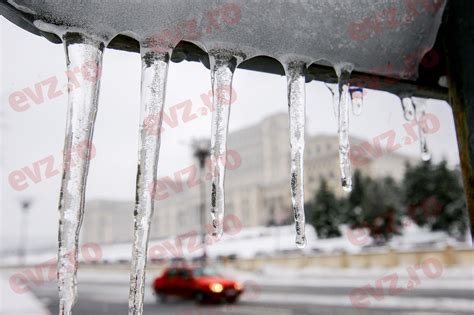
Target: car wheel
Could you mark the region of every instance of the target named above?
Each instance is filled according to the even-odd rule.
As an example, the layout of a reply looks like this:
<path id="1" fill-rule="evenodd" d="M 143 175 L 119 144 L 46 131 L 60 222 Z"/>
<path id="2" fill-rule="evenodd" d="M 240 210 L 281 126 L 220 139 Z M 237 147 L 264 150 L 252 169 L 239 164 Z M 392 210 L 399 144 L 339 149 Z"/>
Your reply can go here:
<path id="1" fill-rule="evenodd" d="M 156 293 L 156 297 L 158 302 L 161 303 L 166 303 L 167 301 L 167 296 L 161 293 Z"/>
<path id="2" fill-rule="evenodd" d="M 195 299 L 197 303 L 203 304 L 206 300 L 206 295 L 202 292 L 197 292 L 195 295 Z"/>

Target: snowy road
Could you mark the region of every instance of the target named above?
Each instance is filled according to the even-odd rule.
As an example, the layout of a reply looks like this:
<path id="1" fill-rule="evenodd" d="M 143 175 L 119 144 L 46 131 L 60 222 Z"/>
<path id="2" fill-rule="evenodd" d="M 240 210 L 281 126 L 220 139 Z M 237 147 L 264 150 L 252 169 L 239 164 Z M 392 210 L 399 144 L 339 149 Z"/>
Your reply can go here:
<path id="1" fill-rule="evenodd" d="M 325 285 L 323 280 L 321 286 L 312 286 L 288 284 L 281 285 L 268 284 L 256 275 L 256 280 L 259 284 L 258 291 L 254 289 L 243 295 L 241 300 L 238 304 L 230 306 L 199 306 L 189 301 L 174 300 L 163 304 L 156 302 L 151 290 L 147 288 L 145 299 L 145 314 L 215 315 L 220 314 L 318 314 L 324 315 L 337 314 L 371 315 L 376 314 L 424 315 L 431 314 L 470 314 L 474 308 L 474 292 L 473 287 L 447 288 L 436 288 L 414 289 L 395 296 L 386 295 L 382 300 L 372 300 L 370 307 L 363 309 L 355 309 L 351 303 L 350 296 L 351 287 L 336 285 Z M 127 280 L 129 275 L 124 272 L 111 274 L 90 272 L 79 277 L 79 299 L 74 309 L 74 314 L 127 314 L 128 285 Z M 33 289 L 39 300 L 45 304 L 52 314 L 57 314 L 57 289 L 55 283 L 48 283 Z"/>

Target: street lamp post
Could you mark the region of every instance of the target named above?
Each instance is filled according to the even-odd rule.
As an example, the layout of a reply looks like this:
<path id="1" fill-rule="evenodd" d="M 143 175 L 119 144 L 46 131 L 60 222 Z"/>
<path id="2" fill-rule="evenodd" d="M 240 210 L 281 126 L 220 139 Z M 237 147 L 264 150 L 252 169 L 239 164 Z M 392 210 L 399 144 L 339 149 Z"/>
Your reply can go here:
<path id="1" fill-rule="evenodd" d="M 193 141 L 193 156 L 199 161 L 200 177 L 201 181 L 200 190 L 200 202 L 199 213 L 201 236 L 201 243 L 203 251 L 202 258 L 203 264 L 206 264 L 207 260 L 206 237 L 205 225 L 206 197 L 206 189 L 203 183 L 205 178 L 205 166 L 206 160 L 210 154 L 210 148 L 209 141 L 202 139 Z"/>
<path id="2" fill-rule="evenodd" d="M 19 244 L 18 254 L 19 260 L 21 264 L 25 264 L 26 260 L 26 251 L 27 247 L 26 246 L 27 242 L 28 220 L 27 221 L 28 212 L 30 208 L 31 204 L 31 200 L 28 199 L 24 199 L 20 201 L 22 213 L 22 216 L 20 230 L 20 246 Z"/>

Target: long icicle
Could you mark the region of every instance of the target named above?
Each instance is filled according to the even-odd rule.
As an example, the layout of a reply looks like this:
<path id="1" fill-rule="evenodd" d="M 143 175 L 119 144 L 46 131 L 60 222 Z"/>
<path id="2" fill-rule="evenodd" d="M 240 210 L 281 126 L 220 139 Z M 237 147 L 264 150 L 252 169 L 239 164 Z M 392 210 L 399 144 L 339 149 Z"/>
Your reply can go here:
<path id="1" fill-rule="evenodd" d="M 228 128 L 230 113 L 230 107 L 232 96 L 232 86 L 233 74 L 237 65 L 237 59 L 231 52 L 216 50 L 209 52 L 210 65 L 211 71 L 211 79 L 213 98 L 213 107 L 211 141 L 211 170 L 212 174 L 211 191 L 211 214 L 213 229 L 214 227 L 213 235 L 217 240 L 223 235 L 223 225 L 225 201 L 225 193 L 224 189 L 225 175 L 225 162 L 226 157 Z"/>
<path id="2" fill-rule="evenodd" d="M 339 97 L 338 120 L 339 148 L 340 167 L 342 188 L 349 193 L 352 189 L 351 166 L 349 158 L 350 145 L 349 140 L 349 113 L 350 103 L 349 86 L 350 76 L 353 69 L 353 66 L 349 64 L 345 64 L 335 68 L 338 76 Z"/>
<path id="3" fill-rule="evenodd" d="M 60 213 L 58 240 L 59 245 L 58 254 L 58 264 L 57 268 L 59 292 L 59 314 L 64 315 L 71 314 L 72 308 L 76 301 L 77 289 L 78 247 L 79 235 L 83 217 L 86 186 L 95 120 L 97 111 L 100 81 L 100 72 L 104 47 L 104 43 L 76 33 L 66 33 L 63 38 L 67 62 L 68 73 L 72 73 L 78 69 L 88 69 L 87 74 L 79 87 L 73 78 L 69 76 L 66 134 L 63 155 L 64 159 L 59 204 L 59 215 Z"/>
<path id="4" fill-rule="evenodd" d="M 130 280 L 129 305 L 129 315 L 143 314 L 143 306 L 148 243 L 150 226 L 154 208 L 154 194 L 161 138 L 160 133 L 161 128 L 168 70 L 170 55 L 169 51 L 159 52 L 154 48 L 150 48 L 148 44 L 141 44 L 141 51 L 142 66 L 141 87 L 140 135 L 138 165 L 136 184 L 136 195 L 134 215 L 134 239 L 132 253 L 132 262 Z"/>
<path id="5" fill-rule="evenodd" d="M 427 99 L 418 98 L 416 97 L 412 97 L 412 101 L 414 106 L 415 116 L 417 123 L 420 143 L 421 159 L 424 161 L 429 161 L 431 158 L 431 154 L 428 148 L 425 129 L 424 128 L 424 117 L 426 113 L 426 109 Z"/>
<path id="6" fill-rule="evenodd" d="M 291 159 L 291 194 L 292 206 L 294 214 L 296 233 L 296 238 L 295 243 L 298 248 L 302 248 L 306 246 L 305 227 L 304 198 L 304 158 L 305 136 L 305 67 L 305 62 L 289 62 L 285 65 L 285 69 L 287 80 L 288 106 L 289 112 L 290 143 Z"/>

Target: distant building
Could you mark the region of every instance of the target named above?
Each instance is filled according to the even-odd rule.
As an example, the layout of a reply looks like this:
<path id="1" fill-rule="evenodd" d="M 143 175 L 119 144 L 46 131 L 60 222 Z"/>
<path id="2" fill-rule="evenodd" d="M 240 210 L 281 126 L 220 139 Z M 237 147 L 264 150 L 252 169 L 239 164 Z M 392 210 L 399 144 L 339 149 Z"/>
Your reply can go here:
<path id="1" fill-rule="evenodd" d="M 228 149 L 237 153 L 240 157 L 240 165 L 235 169 L 227 171 L 226 182 L 226 214 L 235 214 L 245 227 L 282 223 L 290 221 L 292 217 L 289 181 L 290 169 L 290 158 L 288 116 L 283 113 L 265 118 L 261 123 L 230 133 L 228 139 Z M 93 241 L 101 243 L 112 243 L 130 241 L 132 237 L 133 223 L 133 202 L 96 201 L 86 204 L 86 216 L 83 228 L 84 241 Z M 305 149 L 305 201 L 311 200 L 319 187 L 320 180 L 323 176 L 335 193 L 341 197 L 344 193 L 340 184 L 340 173 L 337 135 L 307 135 Z M 188 232 L 192 230 L 199 231 L 199 187 L 195 186 L 156 202 L 151 231 L 151 238 L 159 238 Z M 400 180 L 407 162 L 412 162 L 412 158 L 392 153 L 382 155 L 375 159 L 369 159 L 364 165 L 357 167 L 364 174 L 375 178 L 387 176 Z M 362 143 L 362 139 L 350 138 L 352 144 Z M 209 180 L 204 183 L 208 189 Z"/>
<path id="2" fill-rule="evenodd" d="M 133 202 L 114 201 L 106 200 L 94 200 L 86 203 L 82 232 L 83 242 L 95 242 L 101 244 L 127 242 L 131 240 L 133 231 L 133 214 L 134 206 Z"/>

